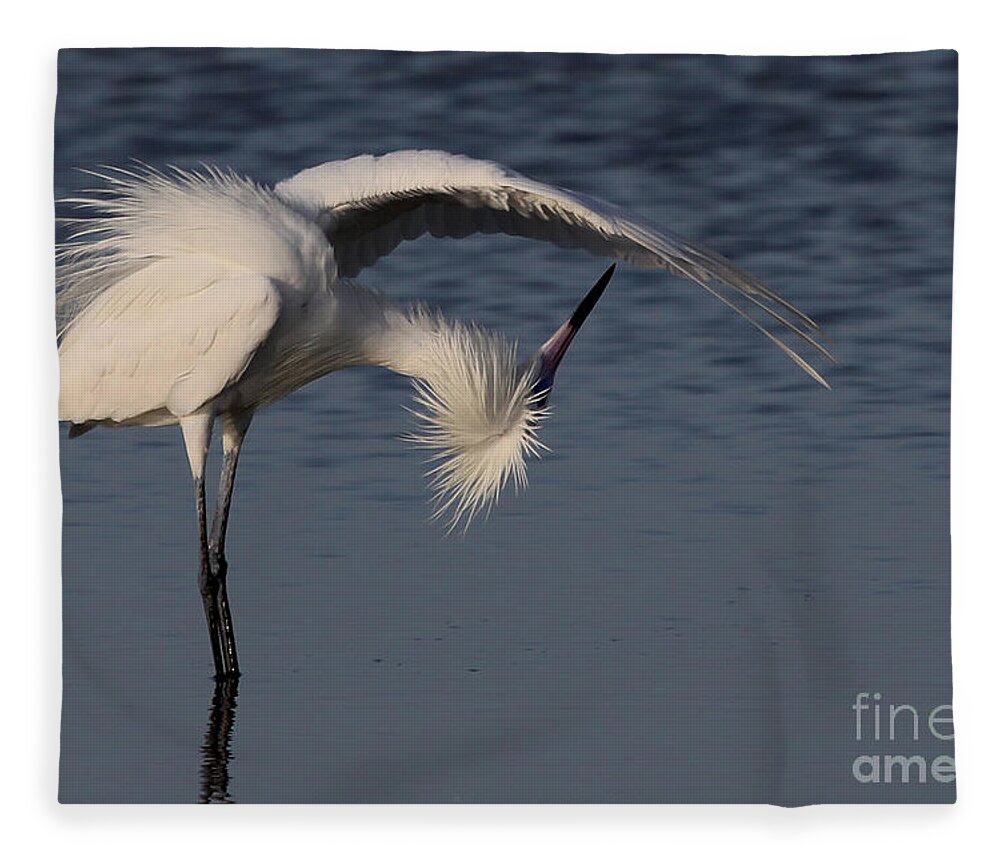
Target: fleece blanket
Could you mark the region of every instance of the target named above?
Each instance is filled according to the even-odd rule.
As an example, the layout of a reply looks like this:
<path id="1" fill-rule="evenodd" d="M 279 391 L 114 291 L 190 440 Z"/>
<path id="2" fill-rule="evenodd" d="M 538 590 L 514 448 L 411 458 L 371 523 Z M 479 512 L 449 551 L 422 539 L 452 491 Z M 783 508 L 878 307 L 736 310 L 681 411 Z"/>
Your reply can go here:
<path id="1" fill-rule="evenodd" d="M 62 50 L 54 134 L 63 519 L 64 690 L 59 799 L 63 802 L 638 803 L 946 803 L 955 800 L 949 618 L 949 367 L 957 54 L 947 51 L 843 57 L 636 56 L 269 50 Z"/>

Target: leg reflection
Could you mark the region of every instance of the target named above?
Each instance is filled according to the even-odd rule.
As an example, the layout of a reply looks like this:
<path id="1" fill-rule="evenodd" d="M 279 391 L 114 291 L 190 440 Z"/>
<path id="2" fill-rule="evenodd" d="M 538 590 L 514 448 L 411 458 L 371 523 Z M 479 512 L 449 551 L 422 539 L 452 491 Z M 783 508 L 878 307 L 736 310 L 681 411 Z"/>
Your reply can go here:
<path id="1" fill-rule="evenodd" d="M 199 803 L 233 803 L 230 793 L 229 764 L 232 758 L 230 747 L 234 730 L 236 703 L 238 692 L 238 677 L 223 676 L 217 679 L 214 688 L 209 719 L 202 748 L 201 783 Z"/>

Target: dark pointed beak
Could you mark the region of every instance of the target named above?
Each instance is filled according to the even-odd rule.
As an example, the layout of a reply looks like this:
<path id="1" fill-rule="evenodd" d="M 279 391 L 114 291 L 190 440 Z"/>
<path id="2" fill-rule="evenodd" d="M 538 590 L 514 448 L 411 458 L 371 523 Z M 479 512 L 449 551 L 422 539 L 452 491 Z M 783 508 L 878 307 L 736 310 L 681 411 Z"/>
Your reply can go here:
<path id="1" fill-rule="evenodd" d="M 614 273 L 616 267 L 613 263 L 590 290 L 572 315 L 540 348 L 534 358 L 537 376 L 533 391 L 540 396 L 539 405 L 544 407 L 551 391 L 557 369 L 576 334 L 603 294 Z"/>

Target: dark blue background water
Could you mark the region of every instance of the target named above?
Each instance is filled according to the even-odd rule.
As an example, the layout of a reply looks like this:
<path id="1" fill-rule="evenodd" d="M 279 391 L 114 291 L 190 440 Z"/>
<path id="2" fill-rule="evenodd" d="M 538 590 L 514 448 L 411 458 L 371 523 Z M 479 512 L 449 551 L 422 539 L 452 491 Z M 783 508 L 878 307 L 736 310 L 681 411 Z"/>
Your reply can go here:
<path id="1" fill-rule="evenodd" d="M 218 708 L 211 722 L 210 657 L 198 593 L 195 522 L 186 460 L 177 428 L 97 431 L 64 445 L 64 698 L 60 797 L 64 801 L 195 801 L 208 782 L 237 801 L 776 801 L 951 801 L 954 783 L 860 785 L 850 768 L 858 754 L 951 754 L 953 745 L 899 718 L 900 739 L 855 739 L 855 694 L 868 691 L 926 714 L 950 700 L 948 489 L 949 330 L 957 56 L 947 52 L 848 58 L 645 57 L 182 50 L 61 52 L 55 169 L 57 197 L 92 184 L 71 168 L 142 160 L 153 165 L 215 163 L 271 183 L 317 162 L 400 148 L 439 148 L 498 160 L 538 178 L 608 199 L 718 249 L 769 282 L 822 323 L 841 362 L 824 392 L 723 306 L 689 283 L 624 267 L 564 367 L 543 438 L 555 451 L 530 468 L 531 488 L 458 537 L 431 526 L 421 456 L 406 446 L 408 382 L 372 368 L 335 373 L 257 416 L 243 456 L 229 541 L 230 580 L 244 667 L 228 749 L 228 785 L 202 770 L 220 766 Z M 408 243 L 363 276 L 366 283 L 502 330 L 534 349 L 604 268 L 589 256 L 502 237 Z"/>

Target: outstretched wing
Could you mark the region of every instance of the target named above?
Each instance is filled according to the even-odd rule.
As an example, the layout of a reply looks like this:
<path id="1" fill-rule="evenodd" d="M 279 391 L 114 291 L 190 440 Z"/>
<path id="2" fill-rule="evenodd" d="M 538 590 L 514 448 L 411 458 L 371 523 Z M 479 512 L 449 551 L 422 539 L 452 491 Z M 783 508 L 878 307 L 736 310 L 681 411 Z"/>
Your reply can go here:
<path id="1" fill-rule="evenodd" d="M 150 415 L 167 414 L 179 417 L 195 412 L 240 377 L 278 318 L 281 298 L 269 278 L 221 269 L 218 262 L 190 257 L 157 261 L 102 292 L 68 327 L 60 344 L 60 419 L 83 425 L 103 421 L 126 422 Z"/>
<path id="2" fill-rule="evenodd" d="M 630 215 L 612 204 L 530 179 L 496 163 L 435 151 L 399 151 L 380 156 L 365 155 L 308 169 L 276 185 L 276 193 L 317 220 L 334 247 L 339 276 L 352 277 L 407 240 L 430 234 L 436 237 L 462 238 L 475 233 L 502 233 L 547 241 L 562 247 L 583 249 L 643 266 L 664 269 L 698 283 L 754 325 L 818 382 L 829 387 L 817 371 L 732 299 L 745 301 L 832 361 L 832 356 L 810 333 L 819 327 L 807 316 L 756 278 L 716 253 Z M 735 291 L 733 299 L 719 291 L 719 286 Z"/>

